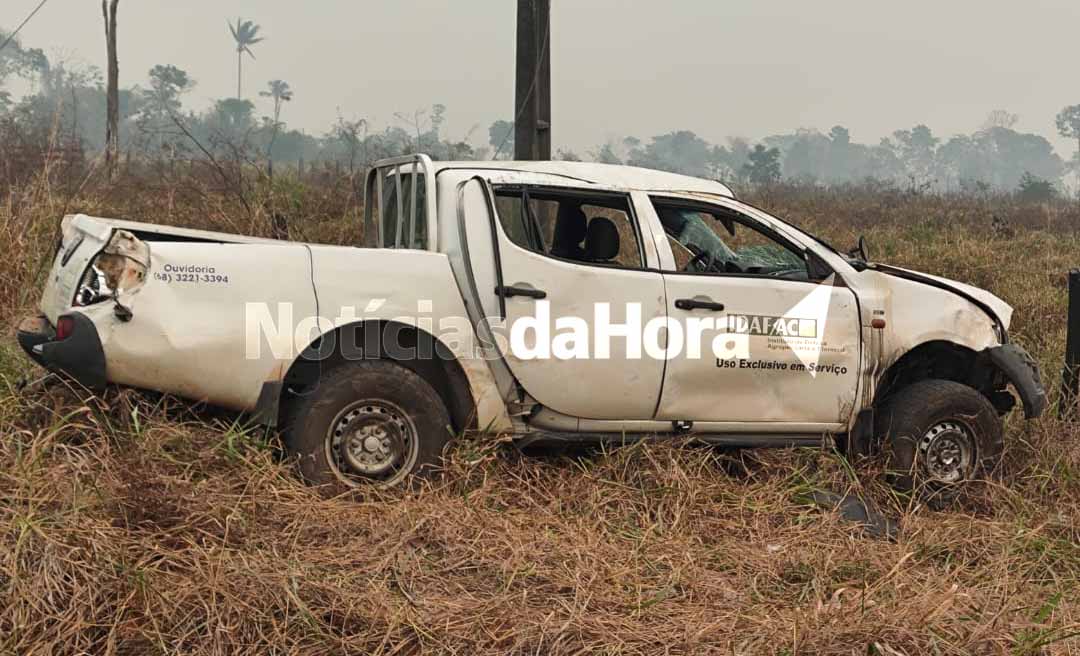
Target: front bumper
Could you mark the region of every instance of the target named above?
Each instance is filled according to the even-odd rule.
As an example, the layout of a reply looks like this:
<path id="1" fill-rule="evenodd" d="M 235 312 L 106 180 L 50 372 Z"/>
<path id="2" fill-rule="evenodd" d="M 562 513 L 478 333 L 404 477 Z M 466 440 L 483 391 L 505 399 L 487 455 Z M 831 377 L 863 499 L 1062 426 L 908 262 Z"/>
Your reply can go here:
<path id="1" fill-rule="evenodd" d="M 1005 376 L 1017 391 L 1023 404 L 1026 418 L 1032 419 L 1041 415 L 1048 405 L 1048 399 L 1036 361 L 1021 347 L 1011 342 L 997 347 L 989 348 L 986 352 L 992 362 Z"/>
<path id="2" fill-rule="evenodd" d="M 102 391 L 106 385 L 106 363 L 101 341 L 95 325 L 88 317 L 78 311 L 62 315 L 72 317 L 74 325 L 70 335 L 65 340 L 57 340 L 55 329 L 44 315 L 26 317 L 20 324 L 17 331 L 17 341 L 32 360 L 49 370 L 66 376 L 95 393 Z"/>

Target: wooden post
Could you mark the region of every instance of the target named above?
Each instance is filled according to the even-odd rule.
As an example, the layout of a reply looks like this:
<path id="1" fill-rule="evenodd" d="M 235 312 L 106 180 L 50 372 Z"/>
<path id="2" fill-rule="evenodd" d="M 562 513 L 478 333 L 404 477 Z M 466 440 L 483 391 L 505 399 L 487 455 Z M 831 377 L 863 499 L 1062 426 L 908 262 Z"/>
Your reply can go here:
<path id="1" fill-rule="evenodd" d="M 550 55 L 550 0 L 518 0 L 515 102 L 515 160 L 551 160 Z"/>
<path id="2" fill-rule="evenodd" d="M 1071 269 L 1068 275 L 1068 291 L 1067 336 L 1065 354 L 1065 361 L 1062 374 L 1061 398 L 1059 405 L 1059 417 L 1073 417 L 1080 381 L 1080 269 Z"/>
<path id="3" fill-rule="evenodd" d="M 118 0 L 102 0 L 102 8 L 105 25 L 107 53 L 106 125 L 105 158 L 107 177 L 110 182 L 113 180 L 119 155 L 119 114 L 117 36 L 117 20 Z"/>
<path id="4" fill-rule="evenodd" d="M 551 48 L 550 37 L 550 0 L 536 0 L 537 10 L 537 34 L 536 39 L 540 49 L 537 66 L 538 78 L 536 91 L 538 107 L 537 114 L 537 144 L 538 160 L 551 160 L 551 80 L 550 57 Z"/>

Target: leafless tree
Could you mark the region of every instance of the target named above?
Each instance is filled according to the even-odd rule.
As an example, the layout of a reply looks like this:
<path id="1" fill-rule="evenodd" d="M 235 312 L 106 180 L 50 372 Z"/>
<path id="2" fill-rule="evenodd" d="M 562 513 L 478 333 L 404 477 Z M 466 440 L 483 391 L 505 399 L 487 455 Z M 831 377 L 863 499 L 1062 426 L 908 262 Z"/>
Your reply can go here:
<path id="1" fill-rule="evenodd" d="M 1005 110 L 995 109 L 990 112 L 981 127 L 982 132 L 995 128 L 1013 129 L 1019 121 L 1019 116 Z"/>

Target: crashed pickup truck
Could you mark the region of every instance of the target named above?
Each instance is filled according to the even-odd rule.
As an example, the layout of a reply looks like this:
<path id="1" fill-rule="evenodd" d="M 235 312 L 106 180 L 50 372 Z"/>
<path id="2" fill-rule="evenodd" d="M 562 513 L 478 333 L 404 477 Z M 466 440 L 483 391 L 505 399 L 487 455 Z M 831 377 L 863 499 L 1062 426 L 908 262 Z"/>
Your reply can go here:
<path id="1" fill-rule="evenodd" d="M 357 228 L 357 247 L 297 243 L 78 215 L 66 216 L 38 315 L 23 320 L 17 339 L 34 361 L 97 392 L 109 384 L 144 388 L 249 413 L 257 421 L 280 428 L 285 446 L 308 482 L 338 486 L 391 485 L 435 468 L 446 442 L 467 429 L 509 436 L 521 442 L 622 442 L 683 434 L 706 443 L 743 446 L 818 445 L 828 439 L 849 452 L 888 454 L 897 485 L 935 490 L 983 476 L 996 465 L 1003 448 L 1002 418 L 1019 399 L 1027 419 L 1039 416 L 1048 402 L 1034 361 L 1007 336 L 1012 308 L 986 291 L 935 276 L 869 261 L 864 242 L 848 254 L 737 197 L 719 182 L 632 167 L 572 162 L 439 162 L 419 154 L 377 162 L 366 179 L 364 229 Z"/>

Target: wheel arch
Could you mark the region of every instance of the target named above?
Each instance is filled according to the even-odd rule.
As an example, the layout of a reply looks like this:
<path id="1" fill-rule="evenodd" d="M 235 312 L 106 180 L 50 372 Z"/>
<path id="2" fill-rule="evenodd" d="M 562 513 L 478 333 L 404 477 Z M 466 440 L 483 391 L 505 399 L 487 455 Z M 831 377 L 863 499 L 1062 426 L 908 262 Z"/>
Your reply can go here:
<path id="1" fill-rule="evenodd" d="M 390 360 L 416 373 L 432 386 L 446 405 L 454 430 L 458 432 L 477 428 L 477 407 L 469 377 L 453 351 L 435 335 L 417 326 L 390 320 L 375 319 L 358 321 L 342 325 L 315 338 L 291 363 L 280 380 L 264 382 L 255 410 L 256 421 L 274 426 L 282 424 L 292 399 L 317 385 L 321 373 L 348 361 L 370 359 Z"/>
<path id="2" fill-rule="evenodd" d="M 1007 379 L 988 354 L 988 350 L 977 351 L 967 346 L 949 340 L 937 339 L 921 343 L 907 351 L 890 365 L 879 378 L 875 388 L 874 401 L 875 406 L 902 389 L 921 381 L 931 379 L 949 380 L 969 386 L 982 393 L 1001 414 L 1011 409 L 1015 401 L 1006 389 Z"/>

